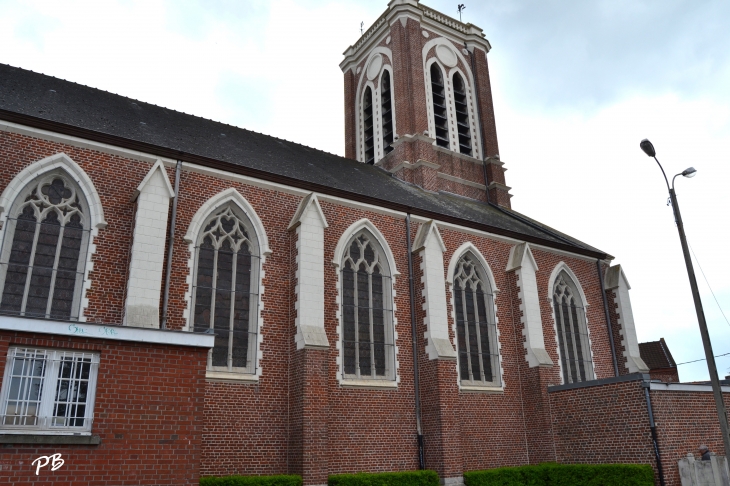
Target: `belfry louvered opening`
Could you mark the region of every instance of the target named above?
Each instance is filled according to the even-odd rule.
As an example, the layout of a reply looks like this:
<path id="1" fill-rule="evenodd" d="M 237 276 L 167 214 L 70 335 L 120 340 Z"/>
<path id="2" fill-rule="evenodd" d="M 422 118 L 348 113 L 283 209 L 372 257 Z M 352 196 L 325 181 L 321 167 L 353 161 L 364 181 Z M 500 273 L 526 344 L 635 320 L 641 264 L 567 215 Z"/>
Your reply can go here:
<path id="1" fill-rule="evenodd" d="M 89 212 L 87 203 L 77 184 L 63 172 L 58 172 L 44 176 L 30 183 L 20 194 L 10 210 L 0 254 L 0 314 L 64 320 L 78 320 L 88 246 L 90 238 Z"/>
<path id="2" fill-rule="evenodd" d="M 366 87 L 363 98 L 363 117 L 364 137 L 363 141 L 365 162 L 369 164 L 373 164 L 375 151 L 374 150 L 374 127 L 373 104 L 373 95 L 371 87 Z"/>
<path id="3" fill-rule="evenodd" d="M 213 332 L 215 336 L 214 346 L 208 356 L 208 369 L 215 371 L 246 373 L 255 373 L 259 292 L 259 246 L 249 220 L 245 215 L 231 204 L 219 209 L 209 219 L 199 237 L 196 249 L 196 271 L 193 292 L 193 327 L 195 332 Z"/>
<path id="4" fill-rule="evenodd" d="M 430 70 L 433 107 L 435 133 L 435 137 L 437 145 L 448 149 L 450 147 L 448 129 L 448 123 L 446 103 L 444 77 L 440 68 L 436 63 L 432 63 Z"/>
<path id="5" fill-rule="evenodd" d="M 384 70 L 381 82 L 381 104 L 383 143 L 385 156 L 393 150 L 392 144 L 394 139 L 393 126 L 394 126 L 393 122 L 392 99 L 390 74 L 388 70 Z"/>
<path id="6" fill-rule="evenodd" d="M 594 379 L 593 366 L 591 358 L 590 345 L 585 316 L 585 310 L 581 304 L 576 285 L 567 273 L 561 272 L 555 282 L 553 296 L 553 307 L 555 316 L 563 379 L 566 384 L 586 381 Z"/>
<path id="7" fill-rule="evenodd" d="M 457 334 L 459 374 L 462 384 L 481 386 L 500 386 L 501 382 L 496 326 L 496 319 L 494 313 L 494 299 L 489 282 L 486 278 L 486 271 L 471 253 L 466 253 L 459 261 L 455 270 L 453 287 Z"/>
<path id="8" fill-rule="evenodd" d="M 467 97 L 466 86 L 462 77 L 459 73 L 455 73 L 453 77 L 454 98 L 459 144 L 459 152 L 466 155 L 472 156 L 472 139 L 469 121 L 469 114 L 467 104 Z"/>
<path id="9" fill-rule="evenodd" d="M 367 231 L 362 231 L 351 241 L 342 263 L 342 327 L 343 379 L 372 379 L 391 380 L 395 379 L 395 357 L 392 309 L 392 282 L 387 262 L 381 247 Z"/>

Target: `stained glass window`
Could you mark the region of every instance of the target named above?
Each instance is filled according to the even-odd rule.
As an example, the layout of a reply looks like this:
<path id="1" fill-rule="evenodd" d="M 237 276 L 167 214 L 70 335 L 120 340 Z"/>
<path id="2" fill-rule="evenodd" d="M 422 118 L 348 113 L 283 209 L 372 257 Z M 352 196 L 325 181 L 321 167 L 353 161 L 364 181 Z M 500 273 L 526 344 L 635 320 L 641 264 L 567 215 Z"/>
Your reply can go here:
<path id="1" fill-rule="evenodd" d="M 454 274 L 454 302 L 456 319 L 459 375 L 463 384 L 500 386 L 501 380 L 493 297 L 489 283 L 486 278 L 485 271 L 472 254 L 468 252 L 459 259 Z"/>
<path id="2" fill-rule="evenodd" d="M 585 317 L 585 310 L 581 303 L 576 284 L 567 273 L 563 271 L 559 274 L 554 285 L 553 300 L 553 306 L 556 324 L 562 372 L 564 383 L 575 383 L 593 379 L 593 365 L 590 350 L 590 346 Z"/>
<path id="3" fill-rule="evenodd" d="M 77 320 L 79 316 L 82 284 L 89 238 L 88 212 L 85 199 L 74 182 L 62 173 L 45 176 L 33 182 L 23 190 L 11 209 L 0 253 L 0 283 L 2 290 L 0 301 L 0 314 L 6 314 L 65 320 Z"/>
<path id="4" fill-rule="evenodd" d="M 215 334 L 215 344 L 209 355 L 208 368 L 212 370 L 248 373 L 255 373 L 256 325 L 258 310 L 258 273 L 259 265 L 258 246 L 248 218 L 229 204 L 218 211 L 208 220 L 198 240 L 194 291 L 193 326 L 195 332 L 211 332 Z"/>
<path id="5" fill-rule="evenodd" d="M 391 279 L 387 263 L 381 248 L 373 237 L 368 232 L 364 231 L 353 238 L 343 259 L 342 270 L 342 327 L 343 371 L 345 378 L 366 379 L 394 379 L 394 348 L 392 322 L 391 289 Z"/>

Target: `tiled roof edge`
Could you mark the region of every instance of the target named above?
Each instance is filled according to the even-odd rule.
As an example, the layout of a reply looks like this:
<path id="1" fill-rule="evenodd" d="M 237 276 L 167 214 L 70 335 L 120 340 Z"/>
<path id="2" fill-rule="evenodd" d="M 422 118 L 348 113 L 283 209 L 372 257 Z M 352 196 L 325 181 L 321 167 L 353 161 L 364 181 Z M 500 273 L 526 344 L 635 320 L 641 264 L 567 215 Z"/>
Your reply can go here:
<path id="1" fill-rule="evenodd" d="M 599 259 L 605 259 L 608 254 L 536 237 L 513 231 L 451 216 L 374 197 L 334 188 L 324 185 L 298 179 L 195 154 L 172 148 L 153 144 L 33 116 L 0 109 L 0 119 L 35 128 L 72 136 L 177 160 L 282 184 L 318 193 L 325 194 L 436 220 L 536 244 L 576 254 Z"/>

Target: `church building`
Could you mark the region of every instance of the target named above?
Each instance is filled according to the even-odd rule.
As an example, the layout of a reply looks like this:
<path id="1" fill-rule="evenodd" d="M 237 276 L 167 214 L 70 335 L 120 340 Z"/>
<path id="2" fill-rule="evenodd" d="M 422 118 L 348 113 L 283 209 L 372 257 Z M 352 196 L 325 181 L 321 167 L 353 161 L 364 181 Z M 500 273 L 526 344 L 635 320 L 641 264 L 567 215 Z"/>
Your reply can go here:
<path id="1" fill-rule="evenodd" d="M 640 354 L 626 274 L 610 254 L 514 211 L 505 175 L 509 162 L 500 159 L 488 61 L 491 46 L 479 27 L 457 21 L 414 0 L 391 0 L 381 17 L 344 53 L 345 157 L 15 67 L 0 67 L 0 483 L 197 485 L 200 476 L 299 474 L 307 486 L 327 484 L 328 474 L 435 469 L 444 485 L 460 485 L 465 471 L 547 462 L 651 464 L 663 483 L 680 484 L 675 461 L 701 442 L 722 450 L 709 386 L 652 383 Z M 64 463 L 58 470 L 31 465 L 36 458 L 60 453 Z M 692 425 L 676 418 L 691 412 Z"/>

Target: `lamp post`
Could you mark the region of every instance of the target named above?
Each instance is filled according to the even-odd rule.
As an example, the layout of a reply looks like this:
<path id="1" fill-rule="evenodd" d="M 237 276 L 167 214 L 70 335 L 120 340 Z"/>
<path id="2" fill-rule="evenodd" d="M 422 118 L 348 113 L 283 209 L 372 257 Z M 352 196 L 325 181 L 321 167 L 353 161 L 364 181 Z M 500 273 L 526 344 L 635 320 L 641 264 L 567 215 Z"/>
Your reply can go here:
<path id="1" fill-rule="evenodd" d="M 661 170 L 667 185 L 679 235 L 691 288 L 698 321 L 712 386 L 723 440 L 726 458 L 730 458 L 730 438 L 728 434 L 728 423 L 715 361 L 702 304 L 685 234 L 682 220 L 674 188 L 674 180 L 680 175 L 690 178 L 695 176 L 697 171 L 692 167 L 686 169 L 673 177 L 671 188 L 668 182 L 666 175 L 656 156 L 655 150 L 649 139 L 643 139 L 640 144 L 641 149 L 649 156 L 654 158 Z"/>

